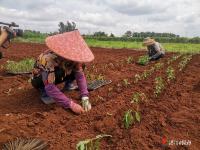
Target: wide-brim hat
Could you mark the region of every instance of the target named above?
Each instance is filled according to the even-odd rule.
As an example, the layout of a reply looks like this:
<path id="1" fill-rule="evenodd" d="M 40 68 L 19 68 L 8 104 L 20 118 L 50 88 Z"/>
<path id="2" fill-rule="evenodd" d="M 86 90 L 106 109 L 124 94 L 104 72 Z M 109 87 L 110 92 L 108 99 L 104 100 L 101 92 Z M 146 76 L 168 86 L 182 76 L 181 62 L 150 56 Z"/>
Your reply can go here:
<path id="1" fill-rule="evenodd" d="M 149 46 L 155 44 L 156 41 L 153 39 L 148 37 L 144 39 L 143 44 L 145 46 Z"/>
<path id="2" fill-rule="evenodd" d="M 74 31 L 64 33 L 51 36 L 47 37 L 45 41 L 49 49 L 58 55 L 68 60 L 74 61 L 77 62 L 91 62 L 94 58 L 94 56 L 92 52 L 86 43 L 78 30 L 74 30 Z"/>

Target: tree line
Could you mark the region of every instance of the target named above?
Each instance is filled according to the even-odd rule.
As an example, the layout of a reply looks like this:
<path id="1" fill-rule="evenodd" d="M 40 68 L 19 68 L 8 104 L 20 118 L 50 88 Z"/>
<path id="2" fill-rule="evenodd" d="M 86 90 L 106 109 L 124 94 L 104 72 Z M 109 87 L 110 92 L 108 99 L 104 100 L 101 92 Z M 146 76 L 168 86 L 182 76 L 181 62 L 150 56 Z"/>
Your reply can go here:
<path id="1" fill-rule="evenodd" d="M 151 37 L 155 39 L 156 41 L 164 43 L 200 43 L 200 37 L 189 38 L 185 37 L 181 37 L 178 35 L 171 33 L 165 33 L 147 32 L 135 32 L 128 30 L 120 37 L 115 36 L 113 33 L 109 34 L 105 33 L 107 32 L 100 31 L 94 32 L 94 33 L 90 35 L 85 34 L 82 36 L 86 39 L 94 39 L 104 41 L 130 41 L 141 42 L 147 37 Z M 38 31 L 25 30 L 24 33 L 25 38 L 30 37 L 45 37 L 49 35 L 53 35 L 66 32 L 72 31 L 77 29 L 76 27 L 76 23 L 67 21 L 66 23 L 62 22 L 59 22 L 58 27 L 58 31 L 49 33 L 41 33 Z"/>

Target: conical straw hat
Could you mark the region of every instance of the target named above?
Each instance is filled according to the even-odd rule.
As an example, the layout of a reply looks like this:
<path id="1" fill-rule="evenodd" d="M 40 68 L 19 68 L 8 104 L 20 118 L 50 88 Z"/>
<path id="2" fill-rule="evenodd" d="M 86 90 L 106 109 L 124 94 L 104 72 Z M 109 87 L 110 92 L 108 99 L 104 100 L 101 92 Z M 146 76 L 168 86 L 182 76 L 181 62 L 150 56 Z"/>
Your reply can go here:
<path id="1" fill-rule="evenodd" d="M 151 38 L 148 37 L 144 39 L 143 44 L 145 46 L 149 46 L 155 44 L 155 40 Z"/>
<path id="2" fill-rule="evenodd" d="M 45 41 L 46 41 L 46 44 L 50 50 L 54 52 L 58 55 L 66 59 L 77 62 L 91 62 L 94 58 L 94 56 L 90 49 L 87 45 L 83 38 L 78 30 L 74 30 L 74 31 L 63 33 L 64 34 L 59 34 L 52 36 L 47 37 Z"/>

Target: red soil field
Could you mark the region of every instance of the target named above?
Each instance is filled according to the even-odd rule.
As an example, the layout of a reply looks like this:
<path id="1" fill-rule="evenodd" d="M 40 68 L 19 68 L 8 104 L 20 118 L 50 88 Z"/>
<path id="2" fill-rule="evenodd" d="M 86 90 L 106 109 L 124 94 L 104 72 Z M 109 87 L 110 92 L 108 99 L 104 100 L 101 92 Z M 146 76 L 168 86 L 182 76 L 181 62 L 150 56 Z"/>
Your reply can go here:
<path id="1" fill-rule="evenodd" d="M 73 114 L 70 110 L 65 110 L 55 104 L 51 105 L 45 105 L 40 100 L 38 91 L 32 87 L 28 81 L 30 77 L 27 75 L 20 75 L 12 76 L 7 74 L 3 66 L 7 60 L 13 60 L 17 61 L 25 58 L 36 57 L 43 51 L 47 49 L 46 45 L 38 44 L 13 43 L 11 47 L 7 50 L 3 50 L 4 54 L 4 58 L 0 60 L 0 149 L 6 141 L 20 137 L 24 138 L 31 137 L 37 137 L 47 141 L 51 150 L 71 150 L 76 149 L 76 144 L 80 141 L 85 139 L 92 138 L 100 134 L 109 134 L 113 137 L 102 139 L 101 146 L 101 150 L 145 150 L 152 149 L 157 150 L 161 149 L 178 150 L 184 149 L 196 150 L 200 150 L 200 59 L 200 55 L 194 55 L 183 71 L 178 71 L 178 63 L 182 60 L 182 56 L 170 64 L 175 69 L 176 79 L 168 83 L 166 76 L 166 68 L 170 65 L 166 63 L 172 56 L 178 54 L 169 53 L 162 59 L 159 62 L 165 63 L 163 67 L 155 72 L 146 79 L 142 80 L 137 83 L 132 82 L 135 74 L 140 74 L 154 66 L 159 61 L 151 62 L 145 66 L 141 66 L 136 63 L 138 57 L 145 54 L 145 51 L 122 49 L 113 49 L 91 48 L 95 56 L 95 60 L 91 63 L 87 64 L 86 75 L 95 78 L 101 75 L 106 79 L 110 79 L 114 82 L 89 93 L 92 106 L 92 110 L 84 114 L 78 115 Z M 139 111 L 141 115 L 141 122 L 135 122 L 129 129 L 125 129 L 123 122 L 123 117 L 125 112 L 130 109 L 134 110 L 137 106 L 131 102 L 131 98 L 134 92 L 144 92 L 148 100 L 139 104 Z M 157 76 L 163 76 L 165 83 L 165 89 L 158 98 L 154 97 L 154 81 Z M 168 141 L 170 140 L 191 140 L 191 146 L 170 145 L 162 144 L 162 137 L 166 137 Z M 71 91 L 64 93 L 80 103 L 79 99 L 79 95 L 77 91 Z M 128 64 L 126 60 L 130 55 L 133 59 L 133 63 Z M 125 86 L 123 80 L 126 79 L 131 83 Z"/>

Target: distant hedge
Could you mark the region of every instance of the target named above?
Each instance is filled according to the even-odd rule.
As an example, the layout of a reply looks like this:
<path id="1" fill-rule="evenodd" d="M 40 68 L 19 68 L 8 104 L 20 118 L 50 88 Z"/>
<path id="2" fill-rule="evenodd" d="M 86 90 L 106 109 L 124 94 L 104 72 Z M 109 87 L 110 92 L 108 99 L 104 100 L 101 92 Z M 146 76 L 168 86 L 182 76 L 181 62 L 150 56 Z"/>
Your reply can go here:
<path id="1" fill-rule="evenodd" d="M 163 43 L 190 43 L 199 44 L 200 42 L 200 37 L 189 38 L 183 37 L 152 37 L 157 41 Z M 130 38 L 124 37 L 102 37 L 88 36 L 84 35 L 84 38 L 87 39 L 94 39 L 102 41 L 130 41 L 137 42 L 141 42 L 145 39 L 142 37 L 128 37 Z"/>

